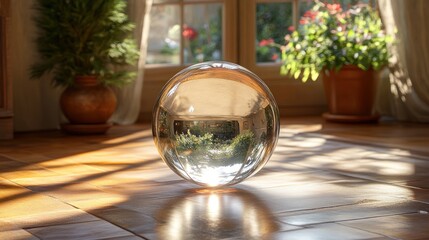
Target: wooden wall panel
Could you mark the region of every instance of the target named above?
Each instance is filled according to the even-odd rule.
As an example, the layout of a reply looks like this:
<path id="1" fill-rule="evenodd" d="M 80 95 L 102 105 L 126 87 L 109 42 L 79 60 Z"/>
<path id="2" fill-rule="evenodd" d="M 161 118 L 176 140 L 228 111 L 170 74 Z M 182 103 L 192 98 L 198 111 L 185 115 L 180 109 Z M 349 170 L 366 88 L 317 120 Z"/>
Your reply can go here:
<path id="1" fill-rule="evenodd" d="M 13 137 L 13 118 L 12 95 L 12 81 L 9 76 L 10 71 L 9 60 L 9 55 L 10 47 L 8 39 L 9 9 L 9 0 L 0 0 L 0 139 L 9 139 Z"/>

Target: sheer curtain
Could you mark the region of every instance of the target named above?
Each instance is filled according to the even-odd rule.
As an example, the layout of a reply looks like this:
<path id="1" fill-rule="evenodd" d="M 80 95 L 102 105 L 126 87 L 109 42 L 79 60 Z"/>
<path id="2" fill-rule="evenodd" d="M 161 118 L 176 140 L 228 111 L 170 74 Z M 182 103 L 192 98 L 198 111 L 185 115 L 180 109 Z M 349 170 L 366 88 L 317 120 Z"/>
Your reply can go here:
<path id="1" fill-rule="evenodd" d="M 392 116 L 399 120 L 406 121 L 429 122 L 429 29 L 427 23 L 427 12 L 429 8 L 429 1 L 425 0 L 415 0 L 411 1 L 399 0 L 378 0 L 380 12 L 388 33 L 393 35 L 396 42 L 390 49 L 392 56 L 389 62 L 389 68 L 390 72 L 385 74 L 379 93 L 379 100 L 378 109 L 381 114 Z"/>
<path id="2" fill-rule="evenodd" d="M 147 50 L 147 44 L 150 22 L 150 12 L 153 0 L 128 0 L 128 6 L 130 19 L 136 24 L 136 27 L 134 33 L 135 38 L 140 48 L 140 56 L 137 67 L 137 77 L 134 82 L 120 89 L 115 90 L 118 100 L 118 107 L 111 119 L 112 122 L 119 124 L 131 124 L 135 122 L 139 116 L 141 103 L 141 98 L 144 74 L 144 68 Z"/>
<path id="3" fill-rule="evenodd" d="M 13 81 L 14 123 L 15 131 L 30 131 L 59 128 L 62 116 L 59 106 L 59 97 L 62 89 L 51 87 L 49 75 L 42 79 L 36 80 L 30 79 L 29 70 L 32 64 L 38 60 L 38 56 L 35 44 L 35 39 L 37 35 L 37 30 L 34 21 L 34 16 L 35 12 L 34 8 L 35 0 L 11 0 L 11 26 L 10 37 L 11 53 L 11 77 Z M 143 72 L 146 53 L 150 11 L 153 0 L 128 0 L 131 20 L 136 23 L 135 37 L 140 44 L 141 52 L 141 56 L 138 65 L 138 76 L 135 82 L 123 88 L 116 90 L 118 98 L 118 108 L 111 121 L 121 124 L 127 124 L 135 122 L 140 112 L 140 99 L 143 81 Z"/>

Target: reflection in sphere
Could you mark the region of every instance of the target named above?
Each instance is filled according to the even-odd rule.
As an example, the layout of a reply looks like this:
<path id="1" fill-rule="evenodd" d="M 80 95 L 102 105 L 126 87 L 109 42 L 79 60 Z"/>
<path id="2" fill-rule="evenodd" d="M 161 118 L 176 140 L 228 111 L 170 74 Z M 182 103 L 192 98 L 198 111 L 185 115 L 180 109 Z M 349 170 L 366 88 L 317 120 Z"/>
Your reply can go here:
<path id="1" fill-rule="evenodd" d="M 183 178 L 200 185 L 212 187 L 235 184 L 256 173 L 265 165 L 272 153 L 276 144 L 279 132 L 278 109 L 274 99 L 267 86 L 256 75 L 236 64 L 225 62 L 208 62 L 194 65 L 183 70 L 174 76 L 164 87 L 154 108 L 153 125 L 153 132 L 155 143 L 165 163 L 176 173 Z"/>

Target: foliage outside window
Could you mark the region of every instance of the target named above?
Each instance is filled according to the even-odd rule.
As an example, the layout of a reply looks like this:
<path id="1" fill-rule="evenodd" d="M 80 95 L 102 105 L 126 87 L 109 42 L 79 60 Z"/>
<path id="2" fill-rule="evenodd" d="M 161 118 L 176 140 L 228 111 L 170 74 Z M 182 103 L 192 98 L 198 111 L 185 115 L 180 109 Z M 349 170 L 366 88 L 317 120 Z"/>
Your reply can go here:
<path id="1" fill-rule="evenodd" d="M 360 68 L 365 70 L 370 69 L 378 69 L 387 64 L 388 56 L 387 49 L 387 45 L 392 39 L 384 34 L 382 23 L 377 12 L 368 5 L 364 4 L 356 5 L 344 12 L 339 4 L 327 4 L 317 1 L 312 9 L 306 12 L 300 20 L 300 24 L 296 31 L 285 37 L 287 42 L 282 48 L 282 58 L 283 64 L 281 68 L 281 74 L 289 74 L 296 78 L 302 78 L 303 82 L 310 78 L 315 81 L 323 68 L 330 69 L 339 69 L 345 65 L 356 65 Z"/>
<path id="2" fill-rule="evenodd" d="M 289 27 L 293 25 L 292 3 L 288 2 L 283 3 L 263 3 L 257 4 L 256 15 L 256 32 L 257 36 L 256 51 L 256 56 L 257 62 L 280 62 L 281 51 L 277 48 L 273 47 L 273 43 L 283 43 L 286 32 L 284 31 L 294 30 Z"/>

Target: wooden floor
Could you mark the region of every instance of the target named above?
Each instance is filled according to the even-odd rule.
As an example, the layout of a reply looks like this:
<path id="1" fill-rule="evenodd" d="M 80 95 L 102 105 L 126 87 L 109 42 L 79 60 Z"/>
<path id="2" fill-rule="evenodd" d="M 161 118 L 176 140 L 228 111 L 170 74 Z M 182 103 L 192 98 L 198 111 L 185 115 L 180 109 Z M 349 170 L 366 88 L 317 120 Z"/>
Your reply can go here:
<path id="1" fill-rule="evenodd" d="M 326 239 L 330 240 L 369 239 L 429 239 L 429 125 L 386 123 L 371 125 L 352 125 L 328 124 L 317 118 L 293 118 L 283 120 L 280 138 L 274 154 L 266 167 L 255 176 L 233 187 L 211 191 L 188 183 L 173 174 L 161 160 L 153 144 L 149 126 L 141 125 L 113 128 L 106 136 L 68 136 L 58 132 L 48 132 L 17 134 L 15 141 L 0 141 L 0 239 L 124 239 L 294 239 L 305 240 Z"/>

